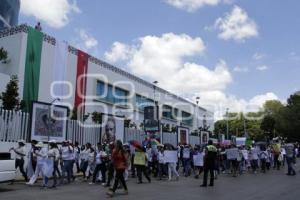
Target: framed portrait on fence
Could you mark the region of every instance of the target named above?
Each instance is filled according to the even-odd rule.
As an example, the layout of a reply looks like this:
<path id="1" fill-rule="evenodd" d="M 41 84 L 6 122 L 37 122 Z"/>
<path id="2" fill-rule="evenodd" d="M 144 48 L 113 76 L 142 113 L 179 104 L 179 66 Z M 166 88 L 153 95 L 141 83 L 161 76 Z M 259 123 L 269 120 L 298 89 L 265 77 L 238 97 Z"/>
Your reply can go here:
<path id="1" fill-rule="evenodd" d="M 201 131 L 201 135 L 200 133 L 201 137 L 201 144 L 207 144 L 209 139 L 209 133 L 204 131 Z"/>
<path id="2" fill-rule="evenodd" d="M 189 144 L 189 128 L 180 126 L 179 125 L 177 129 L 178 139 L 178 144 Z"/>
<path id="3" fill-rule="evenodd" d="M 68 107 L 55 105 L 52 105 L 48 103 L 38 102 L 33 102 L 32 106 L 31 119 L 31 132 L 30 139 L 40 141 L 47 142 L 53 139 L 58 142 L 62 142 L 66 139 L 67 127 Z"/>
<path id="4" fill-rule="evenodd" d="M 101 137 L 101 142 L 109 144 L 110 142 L 114 142 L 117 140 L 121 140 L 123 143 L 124 141 L 125 130 L 124 121 L 125 120 L 124 116 L 119 116 L 108 114 L 102 113 L 102 118 Z"/>

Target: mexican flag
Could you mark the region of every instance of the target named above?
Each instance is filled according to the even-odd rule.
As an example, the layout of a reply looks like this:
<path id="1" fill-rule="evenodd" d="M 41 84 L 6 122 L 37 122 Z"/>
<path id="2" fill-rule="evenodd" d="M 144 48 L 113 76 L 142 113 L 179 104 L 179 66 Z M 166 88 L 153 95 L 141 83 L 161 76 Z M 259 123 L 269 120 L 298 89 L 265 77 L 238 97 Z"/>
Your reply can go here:
<path id="1" fill-rule="evenodd" d="M 37 101 L 38 99 L 39 84 L 41 59 L 42 51 L 43 35 L 41 32 L 29 27 L 28 30 L 27 39 L 27 43 L 26 58 L 25 65 L 24 82 L 23 99 L 25 102 L 25 111 L 29 112 L 30 110 L 31 112 L 31 102 L 33 101 Z"/>

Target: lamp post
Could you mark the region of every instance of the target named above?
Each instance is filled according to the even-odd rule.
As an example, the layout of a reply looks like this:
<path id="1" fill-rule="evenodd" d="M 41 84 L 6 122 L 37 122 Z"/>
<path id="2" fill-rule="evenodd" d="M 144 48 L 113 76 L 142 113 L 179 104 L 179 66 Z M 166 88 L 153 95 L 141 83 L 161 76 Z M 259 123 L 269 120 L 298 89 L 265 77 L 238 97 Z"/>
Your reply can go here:
<path id="1" fill-rule="evenodd" d="M 226 108 L 226 125 L 227 123 L 226 128 L 226 137 L 228 141 L 229 138 L 229 128 L 228 115 L 229 108 Z"/>
<path id="2" fill-rule="evenodd" d="M 198 106 L 200 99 L 199 95 L 198 97 L 197 95 L 196 100 L 197 107 L 196 112 L 196 127 L 198 134 L 199 137 L 199 133 L 198 130 L 199 132 L 199 128 L 198 119 L 199 121 L 198 116 L 198 109 L 199 111 Z"/>
<path id="3" fill-rule="evenodd" d="M 158 102 L 156 100 L 156 86 L 158 83 L 158 81 L 154 81 L 153 84 L 153 92 L 154 98 L 153 96 L 154 103 L 154 107 L 155 111 L 154 115 L 156 112 L 156 119 L 158 124 L 159 130 L 161 130 L 159 120 L 158 104 Z"/>
<path id="4" fill-rule="evenodd" d="M 54 100 L 50 102 L 48 112 L 48 117 L 49 115 L 48 122 L 48 150 L 49 148 L 50 135 L 51 133 L 50 134 L 51 130 L 51 106 L 52 106 L 54 102 L 59 101 L 60 101 L 60 98 L 55 98 Z"/>

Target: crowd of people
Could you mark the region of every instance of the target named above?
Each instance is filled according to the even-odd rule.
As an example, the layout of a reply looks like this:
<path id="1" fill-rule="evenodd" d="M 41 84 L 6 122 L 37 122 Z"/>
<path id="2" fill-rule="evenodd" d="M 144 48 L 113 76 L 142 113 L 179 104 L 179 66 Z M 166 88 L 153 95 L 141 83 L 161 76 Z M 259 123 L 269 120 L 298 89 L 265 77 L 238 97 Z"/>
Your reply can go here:
<path id="1" fill-rule="evenodd" d="M 16 153 L 16 170 L 18 167 L 28 185 L 35 185 L 39 176 L 43 179 L 42 188 L 55 188 L 59 185 L 68 184 L 75 180 L 78 174 L 82 175 L 82 181 L 87 182 L 91 185 L 99 183 L 108 188 L 107 195 L 112 197 L 118 188 L 123 188 L 125 194 L 129 194 L 126 182 L 129 178 L 136 178 L 138 184 L 143 184 L 143 175 L 149 184 L 154 177 L 159 181 L 165 179 L 169 181 L 175 180 L 179 180 L 180 175 L 187 177 L 191 176 L 198 179 L 203 172 L 203 180 L 201 187 L 214 186 L 214 181 L 220 173 L 229 174 L 235 177 L 247 173 L 265 173 L 273 168 L 279 171 L 286 163 L 288 166 L 288 171 L 287 175 L 292 176 L 296 175 L 296 171 L 293 167 L 296 161 L 296 156 L 299 155 L 299 145 L 293 144 L 281 144 L 276 140 L 271 145 L 261 144 L 254 145 L 250 147 L 233 145 L 227 146 L 214 145 L 210 140 L 208 144 L 203 146 L 197 145 L 193 147 L 185 144 L 175 147 L 170 144 L 157 144 L 153 145 L 149 143 L 144 146 L 127 143 L 123 144 L 118 140 L 113 143 L 105 144 L 98 143 L 95 147 L 89 143 L 80 146 L 78 142 L 66 141 L 59 144 L 54 140 L 49 141 L 47 145 L 42 142 L 32 140 L 30 150 L 26 153 L 25 141 L 19 140 L 18 147 L 10 149 Z M 176 151 L 178 161 L 166 161 L 166 151 Z M 28 161 L 25 171 L 24 165 L 26 156 Z M 210 175 L 210 181 L 208 186 L 208 175 Z M 51 177 L 51 184 L 48 182 Z"/>

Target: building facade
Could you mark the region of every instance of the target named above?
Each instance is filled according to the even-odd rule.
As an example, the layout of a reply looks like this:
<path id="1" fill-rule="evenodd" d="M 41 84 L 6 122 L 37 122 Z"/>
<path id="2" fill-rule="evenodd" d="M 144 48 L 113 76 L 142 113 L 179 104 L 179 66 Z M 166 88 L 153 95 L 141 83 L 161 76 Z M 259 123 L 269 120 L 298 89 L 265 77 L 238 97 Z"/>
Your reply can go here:
<path id="1" fill-rule="evenodd" d="M 23 25 L 0 31 L 0 47 L 3 47 L 8 53 L 8 63 L 0 63 L 0 92 L 3 92 L 7 83 L 12 75 L 17 75 L 19 79 L 19 90 L 20 98 L 24 100 L 28 85 L 32 84 L 35 88 L 28 91 L 34 93 L 36 101 L 49 102 L 56 98 L 60 98 L 59 104 L 67 106 L 71 109 L 75 107 L 83 111 L 87 118 L 86 122 L 91 122 L 91 114 L 94 112 L 105 113 L 124 116 L 137 126 L 138 128 L 142 126 L 144 118 L 144 107 L 150 105 L 154 105 L 156 101 L 159 108 L 159 118 L 162 124 L 170 129 L 182 126 L 189 128 L 190 132 L 198 128 L 197 127 L 209 126 L 211 131 L 213 130 L 213 113 L 208 111 L 185 99 L 169 92 L 155 85 L 92 56 L 63 42 L 58 41 L 55 38 L 43 33 L 38 33 L 31 27 Z M 37 77 L 33 77 L 28 73 L 29 67 L 34 68 L 32 74 L 37 74 Z M 36 44 L 37 40 L 41 40 L 40 44 Z M 33 79 L 36 82 L 30 83 Z M 35 71 L 37 67 L 39 71 Z"/>
<path id="2" fill-rule="evenodd" d="M 20 0 L 0 0 L 0 29 L 7 28 L 12 26 L 16 26 L 18 24 L 18 20 L 20 8 Z"/>

